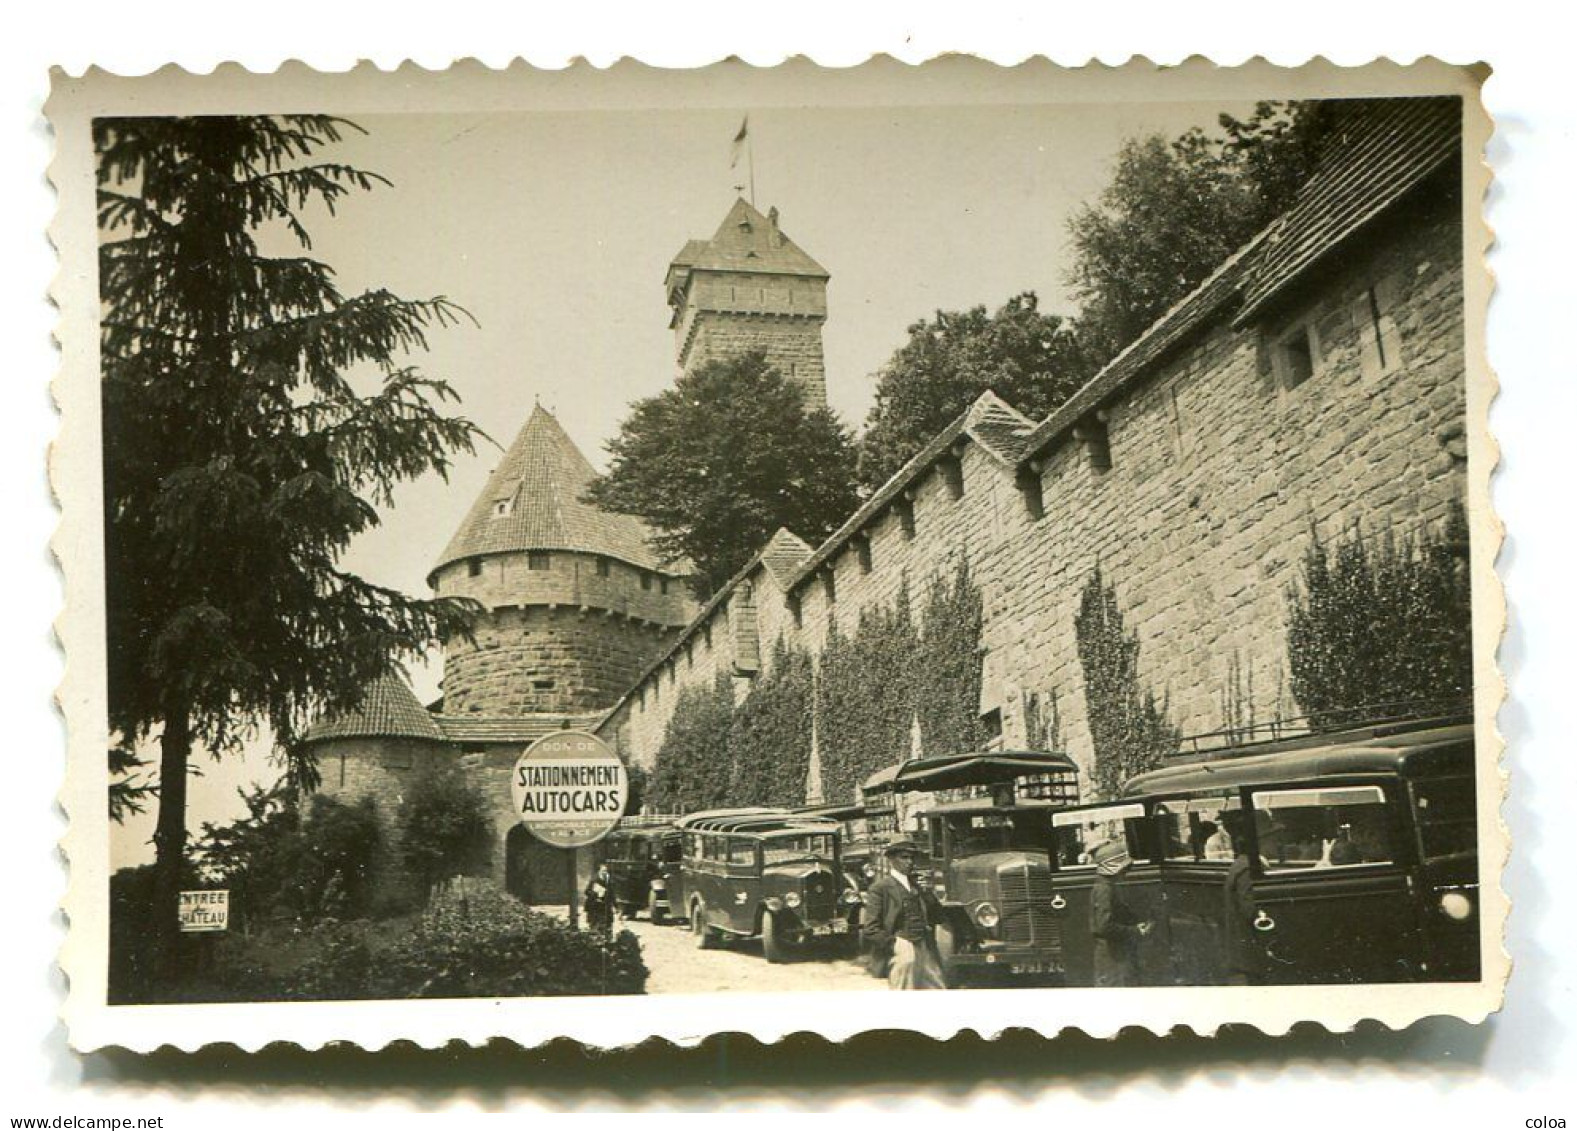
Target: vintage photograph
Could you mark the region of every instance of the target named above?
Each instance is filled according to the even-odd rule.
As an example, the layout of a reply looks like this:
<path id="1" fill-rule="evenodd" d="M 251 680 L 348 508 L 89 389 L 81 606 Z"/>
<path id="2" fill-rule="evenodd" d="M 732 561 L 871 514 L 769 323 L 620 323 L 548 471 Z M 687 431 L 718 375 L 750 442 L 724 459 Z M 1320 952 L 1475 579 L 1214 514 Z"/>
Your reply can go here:
<path id="1" fill-rule="evenodd" d="M 713 86 L 645 71 L 473 74 L 475 99 L 378 74 L 57 79 L 62 246 L 69 279 L 56 482 L 68 521 L 70 782 L 73 1009 L 102 1035 L 204 1012 L 206 1026 L 306 1009 L 330 1036 L 359 1003 L 565 999 L 852 993 L 872 1023 L 896 990 L 950 991 L 892 1009 L 1015 1010 L 1151 1025 L 1189 1018 L 1483 1016 L 1504 982 L 1494 652 L 1501 618 L 1488 499 L 1480 75 L 1440 64 L 1348 70 L 1008 71 L 962 60 L 909 73 L 721 70 Z"/>

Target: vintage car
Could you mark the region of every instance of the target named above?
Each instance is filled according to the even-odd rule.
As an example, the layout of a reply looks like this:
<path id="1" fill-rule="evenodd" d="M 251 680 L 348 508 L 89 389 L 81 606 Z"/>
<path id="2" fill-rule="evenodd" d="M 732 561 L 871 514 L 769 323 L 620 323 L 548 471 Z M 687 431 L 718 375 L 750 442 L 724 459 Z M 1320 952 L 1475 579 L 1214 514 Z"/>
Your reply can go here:
<path id="1" fill-rule="evenodd" d="M 653 923 L 661 923 L 673 914 L 670 899 L 670 885 L 674 873 L 678 871 L 683 841 L 678 831 L 670 826 L 655 825 L 648 827 L 619 828 L 608 834 L 601 843 L 603 860 L 609 871 L 614 900 L 621 913 L 628 919 L 644 909 Z"/>
<path id="2" fill-rule="evenodd" d="M 677 826 L 683 838 L 682 883 L 690 925 L 699 946 L 708 949 L 726 939 L 761 938 L 765 957 L 772 962 L 785 961 L 793 947 L 819 938 L 847 942 L 851 937 L 851 910 L 858 906 L 858 894 L 850 892 L 842 876 L 839 824 L 778 809 L 745 809 L 702 812 L 681 819 Z"/>
<path id="3" fill-rule="evenodd" d="M 1091 985 L 1093 944 L 1089 929 L 1089 893 L 1095 877 L 1090 855 L 1101 840 L 1124 838 L 1136 863 L 1121 881 L 1123 898 L 1137 917 L 1155 924 L 1139 949 L 1140 979 L 1149 984 L 1199 985 L 1228 981 L 1286 984 L 1477 980 L 1479 973 L 1478 879 L 1473 729 L 1466 722 L 1433 720 L 1248 745 L 1199 754 L 1131 780 L 1116 802 L 1054 813 L 1057 842 L 1054 904 L 1062 927 L 1069 985 Z M 1227 898 L 1227 874 L 1240 856 L 1248 874 L 1235 904 Z"/>
<path id="4" fill-rule="evenodd" d="M 1076 795 L 1077 770 L 1071 759 L 1060 753 L 1033 751 L 993 751 L 966 755 L 919 759 L 903 764 L 893 783 L 898 793 L 928 792 L 937 798 L 921 812 L 931 848 L 930 883 L 946 914 L 937 925 L 937 944 L 950 985 L 983 975 L 1047 977 L 1062 973 L 1060 925 L 1050 906 L 1053 897 L 1049 856 L 1052 839 L 1051 816 Z M 1033 781 L 1042 796 L 1019 798 L 1015 783 Z"/>

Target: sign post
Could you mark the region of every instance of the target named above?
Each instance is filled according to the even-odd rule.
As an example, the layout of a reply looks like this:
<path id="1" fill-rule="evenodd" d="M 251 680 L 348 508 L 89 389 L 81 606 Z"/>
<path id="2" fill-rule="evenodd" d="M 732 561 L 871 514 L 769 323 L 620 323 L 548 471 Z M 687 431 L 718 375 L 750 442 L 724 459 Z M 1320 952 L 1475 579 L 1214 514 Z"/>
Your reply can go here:
<path id="1" fill-rule="evenodd" d="M 229 907 L 229 889 L 183 891 L 179 893 L 178 912 L 180 933 L 215 933 L 224 932 L 228 929 Z"/>
<path id="2" fill-rule="evenodd" d="M 570 873 L 569 915 L 571 926 L 578 926 L 579 904 L 578 849 L 595 843 L 615 827 L 627 807 L 629 788 L 628 774 L 621 757 L 599 738 L 587 733 L 567 730 L 552 733 L 534 742 L 517 760 L 511 780 L 511 795 L 518 818 L 533 835 L 548 845 L 565 849 Z"/>

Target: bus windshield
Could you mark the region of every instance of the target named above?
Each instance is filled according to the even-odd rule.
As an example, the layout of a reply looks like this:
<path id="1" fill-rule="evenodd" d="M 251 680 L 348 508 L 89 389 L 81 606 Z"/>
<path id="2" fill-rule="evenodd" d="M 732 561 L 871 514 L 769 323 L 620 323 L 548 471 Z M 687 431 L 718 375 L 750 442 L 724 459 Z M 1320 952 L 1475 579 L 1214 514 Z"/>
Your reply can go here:
<path id="1" fill-rule="evenodd" d="M 1050 843 L 1050 831 L 1045 814 L 1022 814 L 984 813 L 968 815 L 954 815 L 947 818 L 947 826 L 953 855 L 957 857 L 995 851 L 1014 850 L 1047 851 Z"/>
<path id="2" fill-rule="evenodd" d="M 763 842 L 763 863 L 768 866 L 796 862 L 818 860 L 831 860 L 834 855 L 834 840 L 829 834 L 809 834 L 804 836 L 784 837 L 774 837 Z"/>

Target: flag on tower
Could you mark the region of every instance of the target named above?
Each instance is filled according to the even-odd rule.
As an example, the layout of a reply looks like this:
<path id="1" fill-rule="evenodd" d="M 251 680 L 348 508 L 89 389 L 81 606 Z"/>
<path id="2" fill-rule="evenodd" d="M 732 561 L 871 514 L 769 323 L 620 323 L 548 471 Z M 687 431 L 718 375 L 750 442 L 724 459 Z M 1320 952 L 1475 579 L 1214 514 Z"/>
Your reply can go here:
<path id="1" fill-rule="evenodd" d="M 746 114 L 732 142 L 730 169 L 736 168 L 748 142 L 748 114 Z"/>

